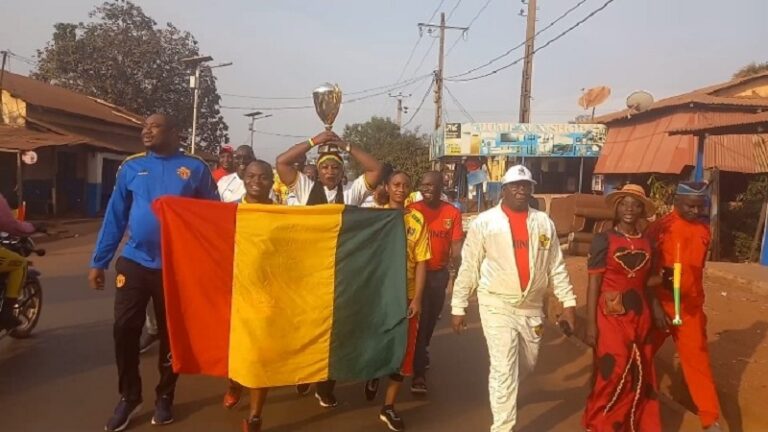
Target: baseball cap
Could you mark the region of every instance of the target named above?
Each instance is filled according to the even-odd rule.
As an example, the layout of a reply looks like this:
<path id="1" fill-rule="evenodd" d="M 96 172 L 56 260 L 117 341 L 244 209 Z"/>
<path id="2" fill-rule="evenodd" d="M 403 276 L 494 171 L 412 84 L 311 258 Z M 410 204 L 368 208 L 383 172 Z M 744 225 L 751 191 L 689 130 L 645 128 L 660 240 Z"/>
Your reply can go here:
<path id="1" fill-rule="evenodd" d="M 228 153 L 233 154 L 234 152 L 233 148 L 231 146 L 225 145 L 223 146 L 221 146 L 219 153 L 220 154 Z"/>
<path id="2" fill-rule="evenodd" d="M 526 181 L 531 183 L 535 185 L 537 182 L 532 178 L 532 174 L 529 169 L 522 165 L 515 165 L 507 170 L 505 174 L 502 179 L 502 186 L 510 183 L 522 181 Z"/>

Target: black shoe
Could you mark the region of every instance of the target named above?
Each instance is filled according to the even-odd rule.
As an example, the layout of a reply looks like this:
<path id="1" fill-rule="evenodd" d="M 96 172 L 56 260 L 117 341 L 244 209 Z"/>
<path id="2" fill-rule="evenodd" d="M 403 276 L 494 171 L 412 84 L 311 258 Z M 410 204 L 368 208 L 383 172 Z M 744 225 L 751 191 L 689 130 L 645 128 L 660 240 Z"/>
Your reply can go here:
<path id="1" fill-rule="evenodd" d="M 364 390 L 365 392 L 365 397 L 367 401 L 371 401 L 375 399 L 378 391 L 380 380 L 377 378 L 370 380 L 366 381 Z"/>
<path id="2" fill-rule="evenodd" d="M 298 384 L 296 387 L 297 394 L 301 396 L 305 396 L 309 393 L 311 385 L 309 384 Z"/>
<path id="3" fill-rule="evenodd" d="M 171 398 L 167 396 L 164 396 L 159 398 L 156 402 L 155 407 L 155 412 L 151 421 L 151 425 L 164 425 L 172 423 L 174 420 L 172 409 L 173 402 Z"/>
<path id="4" fill-rule="evenodd" d="M 14 314 L 14 307 L 16 304 L 16 298 L 5 298 L 2 303 L 2 305 L 0 308 L 0 331 L 5 330 L 11 330 L 21 325 L 22 321 L 17 318 Z"/>
<path id="5" fill-rule="evenodd" d="M 147 333 L 142 335 L 140 341 L 140 353 L 144 353 L 148 351 L 152 346 L 154 344 L 159 341 L 159 336 L 156 334 L 151 334 Z"/>
<path id="6" fill-rule="evenodd" d="M 117 405 L 112 416 L 108 421 L 104 428 L 105 431 L 115 432 L 122 431 L 126 429 L 132 417 L 141 410 L 141 400 L 133 401 L 129 401 L 123 398 L 122 397 Z"/>
<path id="7" fill-rule="evenodd" d="M 242 432 L 261 432 L 261 428 L 262 422 L 260 417 L 251 417 L 248 419 L 243 419 L 243 425 Z"/>
<path id="8" fill-rule="evenodd" d="M 388 405 L 383 407 L 381 411 L 379 416 L 380 420 L 387 424 L 388 428 L 393 431 L 404 431 L 405 429 L 404 423 L 400 417 L 397 413 L 392 405 Z"/>
<path id="9" fill-rule="evenodd" d="M 425 378 L 414 378 L 411 385 L 411 393 L 416 394 L 423 395 L 427 395 L 428 390 Z"/>
<path id="10" fill-rule="evenodd" d="M 332 408 L 337 406 L 338 404 L 337 400 L 333 394 L 327 395 L 320 395 L 316 391 L 315 396 L 319 402 L 320 406 L 324 408 Z"/>

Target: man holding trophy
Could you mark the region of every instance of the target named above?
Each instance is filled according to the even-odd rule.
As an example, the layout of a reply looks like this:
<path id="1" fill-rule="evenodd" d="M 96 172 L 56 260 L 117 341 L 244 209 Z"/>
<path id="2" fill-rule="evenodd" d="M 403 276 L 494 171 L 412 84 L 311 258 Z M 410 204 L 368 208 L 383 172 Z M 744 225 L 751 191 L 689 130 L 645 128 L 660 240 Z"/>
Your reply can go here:
<path id="1" fill-rule="evenodd" d="M 293 146 L 279 156 L 276 161 L 276 169 L 281 181 L 293 191 L 297 205 L 311 205 L 335 203 L 358 206 L 371 194 L 380 180 L 382 165 L 372 156 L 358 147 L 344 141 L 330 129 L 338 113 L 341 102 L 341 91 L 337 85 L 324 84 L 313 92 L 316 111 L 326 126 L 326 130 L 311 138 Z M 318 181 L 313 181 L 305 174 L 297 170 L 294 164 L 305 157 L 305 154 L 314 148 L 318 149 Z M 346 186 L 341 185 L 344 175 L 344 161 L 341 155 L 345 152 L 358 162 L 364 171 L 362 175 Z"/>

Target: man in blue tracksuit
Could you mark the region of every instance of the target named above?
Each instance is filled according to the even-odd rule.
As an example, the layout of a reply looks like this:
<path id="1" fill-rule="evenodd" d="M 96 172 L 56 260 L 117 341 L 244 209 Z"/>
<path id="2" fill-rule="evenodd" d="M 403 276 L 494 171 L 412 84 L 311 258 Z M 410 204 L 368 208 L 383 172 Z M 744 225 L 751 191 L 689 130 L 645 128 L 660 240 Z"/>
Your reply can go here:
<path id="1" fill-rule="evenodd" d="M 127 229 L 129 234 L 121 256 L 115 263 L 116 275 L 115 318 L 113 333 L 121 399 L 104 429 L 108 431 L 120 431 L 126 428 L 131 417 L 141 409 L 141 379 L 139 373 L 139 342 L 145 318 L 145 310 L 151 297 L 154 304 L 160 335 L 159 367 L 161 378 L 155 392 L 157 396 L 152 424 L 167 424 L 173 421 L 172 406 L 177 375 L 173 373 L 165 317 L 161 263 L 159 222 L 150 208 L 154 199 L 166 195 L 170 195 L 215 200 L 220 199 L 210 171 L 203 160 L 180 151 L 179 127 L 170 116 L 155 114 L 146 119 L 141 136 L 147 151 L 127 158 L 118 171 L 114 192 L 110 199 L 92 258 L 89 279 L 91 287 L 98 290 L 104 289 L 105 273 Z"/>

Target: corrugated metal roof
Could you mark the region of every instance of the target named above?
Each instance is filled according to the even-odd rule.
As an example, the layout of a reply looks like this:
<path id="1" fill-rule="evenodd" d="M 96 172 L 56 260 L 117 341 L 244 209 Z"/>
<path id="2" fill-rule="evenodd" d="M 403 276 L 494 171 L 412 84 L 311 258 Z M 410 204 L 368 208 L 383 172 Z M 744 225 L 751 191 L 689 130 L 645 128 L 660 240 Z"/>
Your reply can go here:
<path id="1" fill-rule="evenodd" d="M 768 77 L 768 72 L 764 72 L 756 75 L 729 81 L 698 89 L 654 102 L 649 109 L 641 113 L 633 113 L 627 109 L 594 118 L 594 123 L 602 123 L 604 124 L 628 119 L 630 114 L 633 119 L 639 116 L 645 116 L 658 109 L 689 104 L 763 108 L 768 106 L 768 98 L 754 97 L 722 97 L 713 94 L 719 91 L 751 81 Z"/>
<path id="2" fill-rule="evenodd" d="M 709 133 L 719 133 L 728 134 L 728 129 L 741 126 L 758 125 L 764 124 L 768 130 L 768 111 L 765 112 L 749 115 L 744 115 L 731 119 L 720 119 L 708 122 L 704 124 L 696 125 L 673 130 L 669 131 L 670 134 Z"/>
<path id="3" fill-rule="evenodd" d="M 655 173 L 670 174 L 679 174 L 687 166 L 693 166 L 695 162 L 696 135 L 670 135 L 667 131 L 693 127 L 698 124 L 721 122 L 734 122 L 749 118 L 751 114 L 730 111 L 724 112 L 708 112 L 681 111 L 638 119 L 634 118 L 630 124 L 609 126 L 606 142 L 596 165 L 595 174 Z M 739 135 L 725 135 L 720 137 L 709 137 L 705 149 L 705 167 L 710 168 L 715 166 L 724 171 L 751 173 L 767 171 L 765 144 L 755 146 L 749 136 Z"/>
<path id="4" fill-rule="evenodd" d="M 76 114 L 113 123 L 140 128 L 144 117 L 111 104 L 107 102 L 24 76 L 5 71 L 3 83 L 3 88 L 14 96 L 23 100 L 29 104 Z"/>
<path id="5" fill-rule="evenodd" d="M 64 135 L 52 132 L 35 131 L 24 127 L 13 127 L 5 125 L 0 125 L 0 148 L 19 150 L 33 150 L 42 147 L 48 146 L 71 145 L 82 144 L 86 142 L 83 138 L 70 135 Z"/>
<path id="6" fill-rule="evenodd" d="M 717 168 L 723 171 L 750 173 L 768 173 L 768 135 L 750 134 L 741 134 L 739 135 L 723 135 L 706 137 L 705 146 L 704 168 Z"/>
<path id="7" fill-rule="evenodd" d="M 662 173 L 675 174 L 680 173 L 685 166 L 691 164 L 693 160 L 695 137 L 688 135 L 669 136 L 666 131 L 670 129 L 682 127 L 693 121 L 693 113 L 675 113 L 656 119 L 639 119 L 626 126 L 609 126 L 606 142 L 595 167 L 595 173 L 600 174 L 649 173 Z"/>

